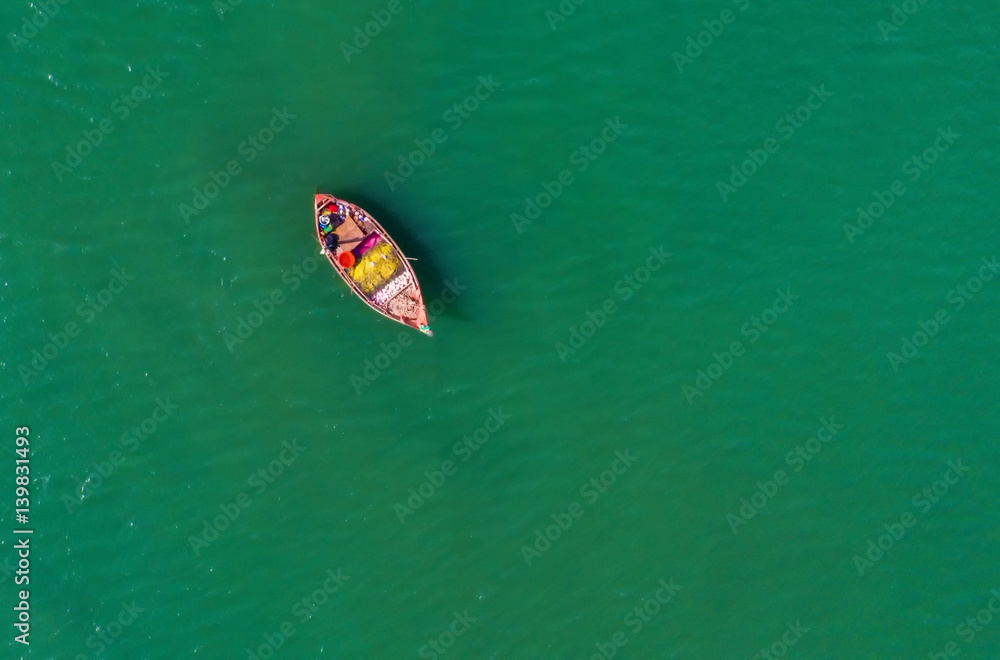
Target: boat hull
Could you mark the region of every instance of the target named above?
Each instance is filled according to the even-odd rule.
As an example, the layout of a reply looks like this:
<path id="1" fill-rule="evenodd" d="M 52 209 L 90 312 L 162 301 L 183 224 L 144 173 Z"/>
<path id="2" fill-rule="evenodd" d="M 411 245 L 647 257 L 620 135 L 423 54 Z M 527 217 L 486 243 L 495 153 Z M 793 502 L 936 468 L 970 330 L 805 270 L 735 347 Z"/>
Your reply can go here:
<path id="1" fill-rule="evenodd" d="M 392 238 L 376 220 L 359 206 L 327 194 L 315 194 L 315 227 L 321 247 L 321 252 L 355 295 L 380 314 L 430 336 L 434 335 L 428 325 L 427 311 L 416 276 L 409 261 Z"/>

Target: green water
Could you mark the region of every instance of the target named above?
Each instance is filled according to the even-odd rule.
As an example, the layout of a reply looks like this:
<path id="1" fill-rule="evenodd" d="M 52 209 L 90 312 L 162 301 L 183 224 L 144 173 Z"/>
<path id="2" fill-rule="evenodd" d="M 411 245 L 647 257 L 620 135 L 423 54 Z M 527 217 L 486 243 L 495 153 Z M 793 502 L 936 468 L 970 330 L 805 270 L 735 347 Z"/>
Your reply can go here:
<path id="1" fill-rule="evenodd" d="M 1000 283 L 987 265 L 998 252 L 998 9 L 994 2 L 913 3 L 892 28 L 893 3 L 582 3 L 562 22 L 556 0 L 484 7 L 424 2 L 244 2 L 221 14 L 208 2 L 71 0 L 35 32 L 21 24 L 37 10 L 19 0 L 2 7 L 0 185 L 0 318 L 4 449 L 0 597 L 5 613 L 3 658 L 88 658 L 635 658 L 853 658 L 1000 657 L 998 601 L 997 412 Z M 369 311 L 317 257 L 310 197 L 318 188 L 360 203 L 388 227 L 415 261 L 437 336 L 428 339 Z M 14 641 L 15 571 L 15 430 L 30 426 L 30 648 Z M 346 49 L 373 13 L 387 23 L 363 48 Z"/>

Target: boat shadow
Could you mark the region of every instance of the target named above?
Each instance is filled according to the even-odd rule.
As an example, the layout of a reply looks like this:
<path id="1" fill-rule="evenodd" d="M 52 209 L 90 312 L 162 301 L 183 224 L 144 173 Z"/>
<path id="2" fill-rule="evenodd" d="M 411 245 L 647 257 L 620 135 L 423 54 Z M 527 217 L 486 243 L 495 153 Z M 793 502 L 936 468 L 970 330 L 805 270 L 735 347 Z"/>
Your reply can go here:
<path id="1" fill-rule="evenodd" d="M 399 246 L 405 255 L 412 258 L 411 264 L 420 284 L 424 296 L 425 304 L 429 306 L 437 300 L 442 300 L 442 293 L 449 289 L 446 278 L 432 256 L 433 251 L 427 248 L 405 224 L 399 220 L 398 215 L 374 198 L 370 197 L 360 190 L 345 189 L 333 193 L 338 197 L 354 203 L 367 211 L 381 224 Z M 452 302 L 446 304 L 440 314 L 435 315 L 464 320 L 469 320 L 461 311 L 461 294 Z"/>

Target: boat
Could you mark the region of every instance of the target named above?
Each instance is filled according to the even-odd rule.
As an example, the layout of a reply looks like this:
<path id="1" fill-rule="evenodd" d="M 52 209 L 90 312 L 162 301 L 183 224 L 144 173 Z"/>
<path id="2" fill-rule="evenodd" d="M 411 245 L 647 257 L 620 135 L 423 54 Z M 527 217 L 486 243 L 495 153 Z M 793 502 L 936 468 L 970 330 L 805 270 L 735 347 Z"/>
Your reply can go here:
<path id="1" fill-rule="evenodd" d="M 351 290 L 370 307 L 384 316 L 415 329 L 430 337 L 434 335 L 428 324 L 427 311 L 419 284 L 409 260 L 395 242 L 378 222 L 361 207 L 328 194 L 316 193 L 315 198 L 315 225 L 322 252 Z"/>

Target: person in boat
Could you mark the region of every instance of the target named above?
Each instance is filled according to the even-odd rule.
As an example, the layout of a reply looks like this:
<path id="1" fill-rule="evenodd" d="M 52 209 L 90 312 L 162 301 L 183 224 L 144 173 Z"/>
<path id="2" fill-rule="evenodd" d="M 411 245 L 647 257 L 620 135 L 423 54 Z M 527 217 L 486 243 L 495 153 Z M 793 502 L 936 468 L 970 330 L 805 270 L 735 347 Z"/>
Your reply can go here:
<path id="1" fill-rule="evenodd" d="M 344 219 L 339 213 L 338 207 L 333 207 L 332 211 L 328 208 L 321 214 L 319 219 L 321 228 L 324 233 L 330 233 L 342 224 L 344 223 Z"/>
<path id="2" fill-rule="evenodd" d="M 331 232 L 324 235 L 323 240 L 324 252 L 335 253 L 339 243 L 339 236 L 335 233 Z"/>

